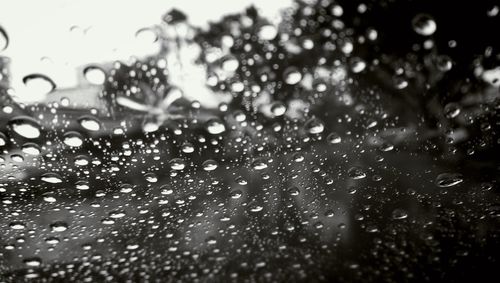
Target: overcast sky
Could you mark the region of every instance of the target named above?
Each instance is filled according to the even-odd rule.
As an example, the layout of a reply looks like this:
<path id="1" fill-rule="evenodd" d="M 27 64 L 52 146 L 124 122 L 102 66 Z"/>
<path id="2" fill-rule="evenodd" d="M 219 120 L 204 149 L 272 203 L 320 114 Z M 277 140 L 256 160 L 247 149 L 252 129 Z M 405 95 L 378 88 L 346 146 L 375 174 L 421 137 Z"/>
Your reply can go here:
<path id="1" fill-rule="evenodd" d="M 282 8 L 290 6 L 291 0 L 156 0 L 141 1 L 113 0 L 81 0 L 77 1 L 61 0 L 40 1 L 36 0 L 0 0 L 0 25 L 8 32 L 10 43 L 6 50 L 0 51 L 0 55 L 12 58 L 11 68 L 12 84 L 18 95 L 22 97 L 23 90 L 22 77 L 32 73 L 42 73 L 52 78 L 60 88 L 75 86 L 76 80 L 75 67 L 85 64 L 127 59 L 131 56 L 150 52 L 155 49 L 145 39 L 137 40 L 135 34 L 139 29 L 159 23 L 163 14 L 173 8 L 177 8 L 187 14 L 191 23 L 197 26 L 205 26 L 210 21 L 216 21 L 226 14 L 240 12 L 253 3 L 269 18 L 276 18 Z"/>

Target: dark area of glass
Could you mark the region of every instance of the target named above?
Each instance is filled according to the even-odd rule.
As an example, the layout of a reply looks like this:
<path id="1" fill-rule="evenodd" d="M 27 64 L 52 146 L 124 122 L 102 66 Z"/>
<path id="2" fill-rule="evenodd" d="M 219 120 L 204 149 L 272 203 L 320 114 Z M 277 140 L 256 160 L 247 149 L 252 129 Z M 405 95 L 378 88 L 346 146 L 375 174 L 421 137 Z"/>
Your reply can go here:
<path id="1" fill-rule="evenodd" d="M 71 96 L 81 95 L 78 89 L 57 102 L 29 104 L 16 103 L 9 93 L 8 58 L 0 56 L 0 152 L 0 197 L 1 201 L 0 272 L 1 282 L 178 282 L 293 282 L 297 281 L 358 282 L 497 282 L 500 204 L 498 188 L 500 46 L 496 30 L 500 27 L 499 4 L 493 1 L 295 1 L 293 6 L 283 11 L 283 21 L 275 27 L 253 7 L 242 8 L 242 14 L 228 15 L 205 30 L 189 25 L 189 16 L 177 10 L 166 13 L 154 29 L 162 47 L 157 55 L 129 62 L 90 65 L 82 71 L 104 73 L 105 81 L 95 92 L 100 103 L 95 107 L 71 104 Z M 194 45 L 202 48 L 197 63 L 206 70 L 207 87 L 215 97 L 229 97 L 216 108 L 186 98 L 165 58 L 178 58 L 185 48 Z M 51 87 L 50 93 L 64 92 L 44 74 L 32 74 L 24 80 L 44 80 Z M 8 41 L 8 31 L 0 27 L 0 35 Z"/>

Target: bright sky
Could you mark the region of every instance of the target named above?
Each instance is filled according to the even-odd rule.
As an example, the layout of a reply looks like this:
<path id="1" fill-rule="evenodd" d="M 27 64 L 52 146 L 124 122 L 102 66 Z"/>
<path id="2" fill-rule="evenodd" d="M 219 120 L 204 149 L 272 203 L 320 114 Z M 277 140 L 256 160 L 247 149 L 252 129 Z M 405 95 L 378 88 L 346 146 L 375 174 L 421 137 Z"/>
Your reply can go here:
<path id="1" fill-rule="evenodd" d="M 271 19 L 276 18 L 280 9 L 291 5 L 292 0 L 149 0 L 140 1 L 124 0 L 52 0 L 48 1 L 30 0 L 0 0 L 0 24 L 10 36 L 9 45 L 6 50 L 0 51 L 0 55 L 11 58 L 12 85 L 18 96 L 22 97 L 24 93 L 22 79 L 27 74 L 40 73 L 47 75 L 61 88 L 75 86 L 77 76 L 74 68 L 85 64 L 127 59 L 131 56 L 152 53 L 158 48 L 145 40 L 138 41 L 134 34 L 140 29 L 160 23 L 163 14 L 172 8 L 176 8 L 186 13 L 191 23 L 197 26 L 205 26 L 210 21 L 216 21 L 226 14 L 240 12 L 252 3 Z"/>

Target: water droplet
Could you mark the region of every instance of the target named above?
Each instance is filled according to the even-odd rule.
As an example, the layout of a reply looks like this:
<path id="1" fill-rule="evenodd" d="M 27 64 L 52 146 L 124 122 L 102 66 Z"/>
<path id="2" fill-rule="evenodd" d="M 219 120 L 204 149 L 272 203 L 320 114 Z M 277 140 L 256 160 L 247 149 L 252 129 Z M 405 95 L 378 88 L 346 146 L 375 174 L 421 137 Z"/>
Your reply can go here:
<path id="1" fill-rule="evenodd" d="M 81 134 L 77 132 L 73 131 L 71 131 L 66 133 L 65 132 L 63 139 L 64 144 L 65 144 L 71 147 L 78 147 L 82 145 L 83 143 L 83 138 Z"/>
<path id="2" fill-rule="evenodd" d="M 76 156 L 74 161 L 75 165 L 80 166 L 85 166 L 89 164 L 89 158 L 87 156 L 83 155 L 80 155 Z"/>
<path id="3" fill-rule="evenodd" d="M 47 202 L 52 203 L 56 202 L 56 200 L 55 196 L 53 192 L 47 192 L 43 194 L 43 200 Z"/>
<path id="4" fill-rule="evenodd" d="M 412 23 L 413 28 L 416 33 L 423 36 L 428 36 L 432 35 L 436 31 L 437 27 L 436 23 L 432 17 L 430 15 L 426 14 L 418 14 L 413 18 Z"/>
<path id="5" fill-rule="evenodd" d="M 66 222 L 62 221 L 57 221 L 53 223 L 50 226 L 52 232 L 62 232 L 67 230 L 68 228 L 68 224 Z"/>
<path id="6" fill-rule="evenodd" d="M 42 260 L 38 257 L 30 257 L 32 258 L 27 258 L 23 260 L 24 264 L 29 267 L 38 267 L 42 264 Z"/>
<path id="7" fill-rule="evenodd" d="M 351 60 L 351 71 L 354 73 L 359 73 L 363 71 L 366 67 L 366 63 L 361 59 L 357 57 L 356 57 Z"/>
<path id="8" fill-rule="evenodd" d="M 218 166 L 218 165 L 217 161 L 211 159 L 207 159 L 209 160 L 204 161 L 202 165 L 202 166 L 205 171 L 211 171 L 215 170 Z"/>
<path id="9" fill-rule="evenodd" d="M 435 184 L 439 187 L 451 187 L 463 182 L 463 178 L 461 174 L 457 173 L 443 173 L 438 175 L 435 181 Z"/>
<path id="10" fill-rule="evenodd" d="M 366 177 L 366 173 L 363 170 L 363 169 L 357 166 L 353 166 L 355 167 L 351 167 L 348 171 L 348 176 L 353 179 L 355 180 L 362 179 Z"/>
<path id="11" fill-rule="evenodd" d="M 101 85 L 105 82 L 106 78 L 106 74 L 105 74 L 104 70 L 99 67 L 95 66 L 87 66 L 83 71 L 85 79 L 90 83 L 96 85 Z"/>
<path id="12" fill-rule="evenodd" d="M 236 121 L 238 122 L 242 122 L 246 120 L 246 116 L 244 112 L 240 110 L 236 111 L 233 115 Z"/>
<path id="13" fill-rule="evenodd" d="M 233 72 L 237 70 L 239 66 L 239 64 L 238 60 L 234 57 L 227 57 L 229 58 L 225 58 L 222 63 L 222 69 L 227 72 Z"/>
<path id="14" fill-rule="evenodd" d="M 0 51 L 2 51 L 6 49 L 8 47 L 9 43 L 9 38 L 7 33 L 0 25 Z"/>
<path id="15" fill-rule="evenodd" d="M 1 131 L 0 134 L 0 147 L 3 146 L 5 146 L 7 143 L 7 138 Z"/>
<path id="16" fill-rule="evenodd" d="M 123 184 L 121 185 L 120 186 L 120 192 L 123 193 L 129 193 L 133 191 L 133 189 L 132 185 L 128 184 Z"/>
<path id="17" fill-rule="evenodd" d="M 395 209 L 392 213 L 392 218 L 396 220 L 399 220 L 407 218 L 408 216 L 407 212 L 402 209 Z"/>
<path id="18" fill-rule="evenodd" d="M 184 169 L 186 165 L 184 160 L 180 158 L 175 158 L 171 160 L 170 159 L 169 164 L 171 169 L 174 170 L 180 171 Z"/>
<path id="19" fill-rule="evenodd" d="M 272 40 L 277 36 L 278 32 L 277 28 L 275 26 L 271 25 L 264 25 L 260 27 L 258 31 L 258 37 L 262 40 Z"/>
<path id="20" fill-rule="evenodd" d="M 45 242 L 50 245 L 55 245 L 59 243 L 60 242 L 59 238 L 55 237 L 49 237 L 45 239 Z"/>
<path id="21" fill-rule="evenodd" d="M 191 143 L 187 142 L 184 142 L 182 145 L 182 152 L 187 153 L 193 153 L 194 151 L 194 147 Z"/>
<path id="22" fill-rule="evenodd" d="M 22 147 L 22 152 L 26 154 L 36 156 L 40 154 L 41 152 L 40 148 L 37 144 L 33 143 L 25 143 Z"/>
<path id="23" fill-rule="evenodd" d="M 379 150 L 383 151 L 384 152 L 392 151 L 394 149 L 394 145 L 390 143 L 386 142 L 385 142 L 380 145 Z"/>
<path id="24" fill-rule="evenodd" d="M 22 81 L 23 81 L 30 96 L 34 96 L 37 98 L 44 98 L 48 94 L 53 91 L 56 87 L 55 83 L 48 77 L 42 74 L 31 74 L 24 77 Z"/>
<path id="25" fill-rule="evenodd" d="M 126 214 L 125 212 L 121 210 L 116 210 L 118 211 L 113 211 L 109 213 L 109 217 L 113 219 L 116 219 L 124 217 Z"/>
<path id="26" fill-rule="evenodd" d="M 37 121 L 30 117 L 26 116 L 19 116 L 10 120 L 9 123 L 13 131 L 19 135 L 25 138 L 30 139 L 34 139 L 40 137 L 41 133 L 41 127 Z"/>
<path id="27" fill-rule="evenodd" d="M 263 207 L 257 204 L 252 204 L 251 206 L 250 204 L 249 210 L 252 212 L 259 212 L 263 210 Z"/>
<path id="28" fill-rule="evenodd" d="M 20 163 L 20 162 L 24 162 L 24 158 L 21 155 L 15 154 L 11 155 L 10 157 L 12 161 Z"/>
<path id="29" fill-rule="evenodd" d="M 240 185 L 247 185 L 248 183 L 246 179 L 242 177 L 238 177 L 234 180 Z"/>
<path id="30" fill-rule="evenodd" d="M 130 250 L 134 250 L 139 248 L 139 245 L 137 244 L 128 244 L 126 247 L 126 249 Z"/>
<path id="31" fill-rule="evenodd" d="M 324 130 L 324 125 L 322 121 L 317 118 L 311 118 L 306 122 L 304 126 L 306 131 L 310 134 L 316 135 L 317 134 L 321 134 Z"/>
<path id="32" fill-rule="evenodd" d="M 18 230 L 24 229 L 26 228 L 26 224 L 18 221 L 14 221 L 10 223 L 9 226 L 11 229 Z"/>
<path id="33" fill-rule="evenodd" d="M 286 106 L 283 102 L 279 101 L 275 102 L 274 102 L 271 107 L 271 111 L 274 116 L 277 117 L 284 115 L 287 109 Z"/>
<path id="34" fill-rule="evenodd" d="M 149 44 L 156 43 L 158 40 L 158 35 L 156 31 L 154 29 L 150 28 L 140 28 L 135 34 L 136 39 L 140 42 L 148 43 Z"/>
<path id="35" fill-rule="evenodd" d="M 144 176 L 147 182 L 152 183 L 156 183 L 158 180 L 158 176 L 157 178 L 156 174 L 152 173 L 146 173 Z"/>
<path id="36" fill-rule="evenodd" d="M 214 135 L 223 133 L 226 130 L 224 125 L 219 119 L 213 118 L 215 119 L 210 119 L 206 124 L 206 128 L 209 133 Z"/>
<path id="37" fill-rule="evenodd" d="M 451 119 L 457 117 L 460 113 L 461 112 L 461 108 L 459 104 L 451 102 L 451 103 L 446 104 L 444 108 L 444 113 L 447 118 Z"/>
<path id="38" fill-rule="evenodd" d="M 45 182 L 53 184 L 62 183 L 62 179 L 58 174 L 54 173 L 46 173 L 41 176 L 41 180 Z"/>
<path id="39" fill-rule="evenodd" d="M 77 181 L 75 184 L 76 189 L 81 190 L 88 190 L 90 187 L 89 183 L 87 181 L 81 180 L 82 181 Z"/>
<path id="40" fill-rule="evenodd" d="M 327 136 L 326 141 L 330 144 L 337 144 L 341 142 L 341 137 L 336 133 L 331 133 Z"/>
<path id="41" fill-rule="evenodd" d="M 293 196 L 298 196 L 300 194 L 300 190 L 295 186 L 291 186 L 293 187 L 288 188 L 288 193 Z"/>
<path id="42" fill-rule="evenodd" d="M 240 190 L 233 190 L 235 191 L 231 191 L 230 195 L 232 199 L 239 199 L 242 195 L 242 191 Z"/>
<path id="43" fill-rule="evenodd" d="M 252 168 L 256 170 L 263 170 L 267 168 L 268 166 L 265 160 L 266 159 L 260 158 L 256 158 L 252 163 Z"/>
<path id="44" fill-rule="evenodd" d="M 451 70 L 453 65 L 452 61 L 450 57 L 446 55 L 441 55 L 436 58 L 436 66 L 440 71 L 445 72 Z"/>
<path id="45" fill-rule="evenodd" d="M 99 121 L 95 118 L 91 116 L 83 116 L 78 119 L 78 120 L 81 126 L 87 130 L 90 131 L 99 131 L 101 126 Z"/>
<path id="46" fill-rule="evenodd" d="M 288 67 L 284 72 L 284 79 L 286 84 L 293 85 L 298 84 L 302 79 L 302 75 L 299 70 L 295 67 Z"/>

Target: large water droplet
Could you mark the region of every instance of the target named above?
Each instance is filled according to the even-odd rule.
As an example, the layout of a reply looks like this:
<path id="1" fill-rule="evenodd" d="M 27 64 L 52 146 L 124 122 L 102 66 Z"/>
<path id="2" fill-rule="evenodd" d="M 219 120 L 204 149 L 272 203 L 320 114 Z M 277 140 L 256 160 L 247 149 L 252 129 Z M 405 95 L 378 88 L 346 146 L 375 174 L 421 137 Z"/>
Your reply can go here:
<path id="1" fill-rule="evenodd" d="M 0 147 L 3 146 L 5 146 L 7 143 L 7 138 L 1 131 L 0 134 Z"/>
<path id="2" fill-rule="evenodd" d="M 205 171 L 211 171 L 215 170 L 218 166 L 218 165 L 217 161 L 211 159 L 207 159 L 209 160 L 204 161 L 202 165 L 202 166 Z"/>
<path id="3" fill-rule="evenodd" d="M 341 142 L 341 137 L 336 133 L 331 133 L 327 136 L 326 141 L 330 144 L 337 144 Z"/>
<path id="4" fill-rule="evenodd" d="M 284 103 L 280 101 L 276 101 L 278 102 L 273 103 L 271 107 L 271 111 L 274 116 L 277 117 L 284 115 L 287 109 Z"/>
<path id="5" fill-rule="evenodd" d="M 83 143 L 83 138 L 81 134 L 77 132 L 73 131 L 71 131 L 66 133 L 65 132 L 63 139 L 64 144 L 65 144 L 71 147 L 78 147 L 82 145 Z"/>
<path id="6" fill-rule="evenodd" d="M 412 23 L 413 28 L 415 32 L 423 36 L 428 36 L 432 35 L 436 31 L 437 27 L 436 23 L 432 17 L 430 15 L 426 14 L 418 14 L 413 18 Z"/>
<path id="7" fill-rule="evenodd" d="M 24 264 L 29 267 L 38 267 L 42 264 L 42 260 L 38 257 L 30 257 L 32 258 L 27 258 L 23 260 Z"/>
<path id="8" fill-rule="evenodd" d="M 52 232 L 62 232 L 67 230 L 68 228 L 68 224 L 66 222 L 62 221 L 57 221 L 53 223 L 50 226 Z"/>
<path id="9" fill-rule="evenodd" d="M 5 30 L 0 26 L 0 51 L 2 51 L 6 49 L 8 47 L 9 43 L 9 38 Z"/>
<path id="10" fill-rule="evenodd" d="M 62 179 L 58 174 L 54 173 L 46 173 L 41 176 L 41 180 L 45 182 L 53 184 L 62 183 Z"/>
<path id="11" fill-rule="evenodd" d="M 171 160 L 170 159 L 169 165 L 170 163 L 170 167 L 172 170 L 176 170 L 179 171 L 184 169 L 186 165 L 184 160 L 180 158 L 175 158 Z"/>
<path id="12" fill-rule="evenodd" d="M 298 83 L 302 80 L 302 75 L 298 69 L 294 67 L 288 67 L 284 72 L 284 77 L 285 83 L 290 85 L 294 85 Z"/>
<path id="13" fill-rule="evenodd" d="M 36 156 L 40 154 L 41 153 L 41 149 L 40 148 L 37 144 L 33 143 L 25 143 L 22 147 L 22 152 L 26 154 Z"/>
<path id="14" fill-rule="evenodd" d="M 95 118 L 91 116 L 83 116 L 78 119 L 81 126 L 87 130 L 90 131 L 99 131 L 101 126 L 99 121 Z"/>
<path id="15" fill-rule="evenodd" d="M 447 118 L 451 119 L 457 117 L 460 113 L 461 112 L 461 108 L 459 104 L 451 102 L 451 103 L 446 104 L 444 108 L 444 113 Z"/>
<path id="16" fill-rule="evenodd" d="M 10 223 L 9 226 L 11 229 L 18 230 L 24 229 L 26 228 L 26 224 L 22 222 L 18 221 L 14 221 Z"/>
<path id="17" fill-rule="evenodd" d="M 463 182 L 463 178 L 461 174 L 457 173 L 443 173 L 438 175 L 435 181 L 435 184 L 440 187 L 451 187 Z"/>
<path id="18" fill-rule="evenodd" d="M 40 127 L 41 129 L 41 127 L 38 122 L 34 119 L 30 117 L 26 116 L 19 116 L 10 120 L 9 123 L 12 128 L 13 131 L 21 136 L 22 136 L 29 139 L 34 139 L 39 137 L 41 133 Z"/>
<path id="19" fill-rule="evenodd" d="M 262 40 L 271 40 L 275 38 L 277 36 L 278 32 L 277 28 L 275 26 L 271 25 L 264 25 L 260 27 L 258 31 L 258 37 Z"/>
<path id="20" fill-rule="evenodd" d="M 402 209 L 395 209 L 392 213 L 392 218 L 396 220 L 399 220 L 404 219 L 408 217 L 408 215 L 406 211 Z"/>
<path id="21" fill-rule="evenodd" d="M 104 70 L 99 67 L 95 66 L 87 66 L 83 71 L 86 80 L 90 83 L 96 85 L 101 85 L 105 82 L 106 78 L 106 74 L 105 74 Z"/>
<path id="22" fill-rule="evenodd" d="M 43 99 L 48 94 L 53 91 L 56 87 L 55 83 L 48 77 L 42 74 L 31 74 L 24 77 L 22 81 L 25 85 L 29 95 L 33 96 L 37 99 Z"/>
<path id="23" fill-rule="evenodd" d="M 348 171 L 348 176 L 353 179 L 355 180 L 362 179 L 366 177 L 366 174 L 363 169 L 357 166 L 353 166 L 355 167 L 351 167 Z"/>
<path id="24" fill-rule="evenodd" d="M 226 130 L 224 124 L 218 119 L 210 119 L 206 124 L 206 128 L 209 133 L 214 135 L 223 133 Z"/>
<path id="25" fill-rule="evenodd" d="M 322 121 L 317 118 L 311 118 L 306 122 L 304 126 L 306 131 L 307 132 L 314 135 L 322 133 L 324 130 L 324 125 Z"/>

